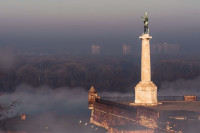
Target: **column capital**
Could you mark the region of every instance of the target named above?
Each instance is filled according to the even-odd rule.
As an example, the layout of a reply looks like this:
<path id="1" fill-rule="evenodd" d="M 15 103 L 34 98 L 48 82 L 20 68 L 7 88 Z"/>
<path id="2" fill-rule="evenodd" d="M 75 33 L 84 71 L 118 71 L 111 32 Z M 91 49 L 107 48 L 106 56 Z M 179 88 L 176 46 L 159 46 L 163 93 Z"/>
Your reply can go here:
<path id="1" fill-rule="evenodd" d="M 151 38 L 153 37 L 148 34 L 142 34 L 142 36 L 139 36 L 139 38 L 144 39 L 153 39 Z"/>

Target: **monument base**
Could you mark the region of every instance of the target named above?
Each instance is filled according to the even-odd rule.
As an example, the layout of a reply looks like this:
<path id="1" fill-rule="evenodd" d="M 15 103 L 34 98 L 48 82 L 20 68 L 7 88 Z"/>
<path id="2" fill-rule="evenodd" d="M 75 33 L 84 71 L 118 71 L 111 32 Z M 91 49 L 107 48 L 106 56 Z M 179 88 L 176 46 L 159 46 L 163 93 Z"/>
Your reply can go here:
<path id="1" fill-rule="evenodd" d="M 149 106 L 147 105 L 151 106 L 154 106 L 158 104 L 157 97 L 157 86 L 151 81 L 143 81 L 141 82 L 140 82 L 136 85 L 135 90 L 135 101 L 134 105 L 142 105 Z"/>
<path id="2" fill-rule="evenodd" d="M 150 103 L 152 104 L 148 103 L 129 103 L 130 106 L 154 106 L 161 105 L 163 103 L 161 102 L 157 103 Z"/>

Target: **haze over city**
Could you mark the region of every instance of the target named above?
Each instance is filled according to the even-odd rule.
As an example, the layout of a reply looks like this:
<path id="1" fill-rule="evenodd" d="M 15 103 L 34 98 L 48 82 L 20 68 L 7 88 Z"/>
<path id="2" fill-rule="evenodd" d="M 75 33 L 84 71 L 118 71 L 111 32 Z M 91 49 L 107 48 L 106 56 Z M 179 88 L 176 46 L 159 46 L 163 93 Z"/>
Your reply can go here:
<path id="1" fill-rule="evenodd" d="M 37 0 L 20 0 L 16 1 L 1 1 L 0 10 L 0 45 L 5 45 L 13 47 L 19 47 L 23 49 L 31 49 L 32 51 L 36 50 L 38 46 L 42 47 L 46 51 L 59 50 L 65 48 L 65 53 L 89 53 L 91 44 L 94 43 L 102 46 L 109 51 L 114 45 L 115 49 L 111 51 L 114 53 L 119 53 L 121 49 L 121 44 L 126 43 L 135 46 L 139 45 L 140 40 L 137 37 L 143 32 L 140 18 L 146 10 L 149 14 L 150 18 L 149 23 L 150 27 L 150 31 L 153 37 L 152 44 L 166 42 L 174 44 L 180 44 L 182 53 L 197 53 L 200 49 L 198 42 L 198 35 L 200 28 L 199 24 L 200 18 L 199 14 L 200 10 L 199 6 L 200 2 L 197 0 L 168 0 L 164 1 L 158 0 L 151 0 L 147 2 L 144 0 L 121 0 L 117 1 L 113 0 L 103 0 L 99 1 L 87 0 L 45 0 L 41 1 Z"/>

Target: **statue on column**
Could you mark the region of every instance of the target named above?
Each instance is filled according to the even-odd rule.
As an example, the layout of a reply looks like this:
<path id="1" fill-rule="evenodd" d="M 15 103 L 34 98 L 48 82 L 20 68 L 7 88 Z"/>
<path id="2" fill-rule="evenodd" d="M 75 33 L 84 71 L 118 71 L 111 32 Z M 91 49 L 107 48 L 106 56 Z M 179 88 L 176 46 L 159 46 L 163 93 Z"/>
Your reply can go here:
<path id="1" fill-rule="evenodd" d="M 141 17 L 144 23 L 144 33 L 142 34 L 149 34 L 148 20 L 147 12 L 145 12 L 145 17 Z"/>

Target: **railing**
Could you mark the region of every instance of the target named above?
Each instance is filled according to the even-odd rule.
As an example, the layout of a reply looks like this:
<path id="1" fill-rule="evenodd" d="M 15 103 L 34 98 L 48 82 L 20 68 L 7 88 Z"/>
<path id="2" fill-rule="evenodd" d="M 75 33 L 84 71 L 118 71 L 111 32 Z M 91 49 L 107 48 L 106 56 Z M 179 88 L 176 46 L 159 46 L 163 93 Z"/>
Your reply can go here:
<path id="1" fill-rule="evenodd" d="M 102 100 L 110 101 L 115 102 L 119 102 L 132 101 L 134 100 L 134 97 L 130 96 L 126 96 L 128 97 L 101 97 Z"/>
<path id="2" fill-rule="evenodd" d="M 134 102 L 135 98 L 134 96 L 126 96 L 124 97 L 101 97 L 102 100 L 116 102 L 125 102 L 130 101 Z M 184 96 L 158 96 L 157 99 L 158 97 L 158 101 L 184 101 Z M 195 97 L 197 98 L 196 101 L 200 101 L 200 97 Z"/>
<path id="3" fill-rule="evenodd" d="M 158 96 L 158 101 L 184 101 L 184 96 Z"/>

